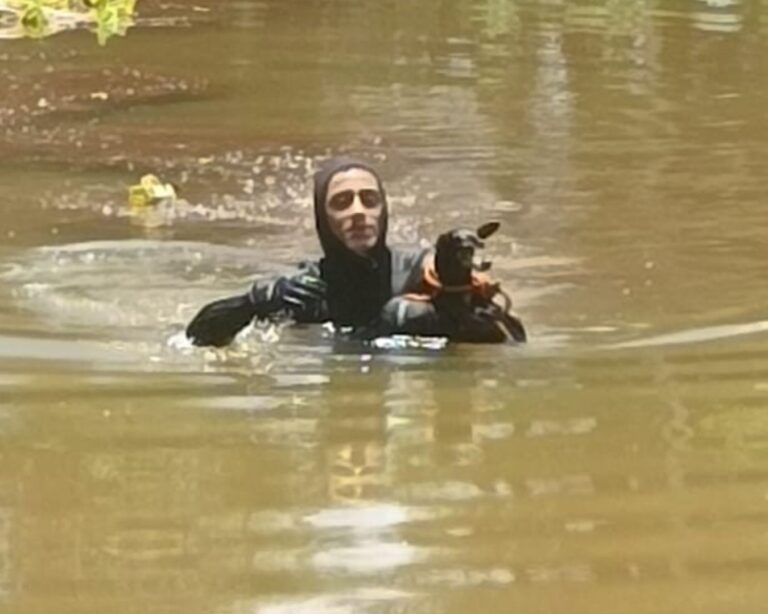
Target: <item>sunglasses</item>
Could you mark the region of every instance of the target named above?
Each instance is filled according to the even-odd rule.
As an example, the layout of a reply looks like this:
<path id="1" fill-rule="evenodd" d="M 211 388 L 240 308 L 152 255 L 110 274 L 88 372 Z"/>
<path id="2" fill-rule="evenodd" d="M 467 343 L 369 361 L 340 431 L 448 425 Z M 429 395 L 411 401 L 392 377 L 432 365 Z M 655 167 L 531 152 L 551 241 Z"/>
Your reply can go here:
<path id="1" fill-rule="evenodd" d="M 357 191 L 351 189 L 344 190 L 333 195 L 328 201 L 328 207 L 335 211 L 341 211 L 351 206 L 354 201 L 356 195 L 358 195 L 362 204 L 365 208 L 372 209 L 381 205 L 383 201 L 381 193 L 377 190 L 373 189 L 364 189 Z"/>

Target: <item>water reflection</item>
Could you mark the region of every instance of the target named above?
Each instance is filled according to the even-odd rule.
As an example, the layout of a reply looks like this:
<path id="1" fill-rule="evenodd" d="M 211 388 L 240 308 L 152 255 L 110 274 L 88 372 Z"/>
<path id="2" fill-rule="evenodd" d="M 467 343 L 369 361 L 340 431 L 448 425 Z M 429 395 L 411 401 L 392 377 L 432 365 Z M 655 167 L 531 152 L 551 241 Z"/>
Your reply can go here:
<path id="1" fill-rule="evenodd" d="M 7 518 L 17 546 L 7 551 L 10 587 L 19 587 L 18 557 L 24 552 L 24 587 L 55 578 L 62 591 L 87 582 L 110 586 L 123 597 L 157 599 L 182 589 L 225 611 L 238 611 L 232 597 L 268 584 L 284 597 L 250 602 L 255 607 L 299 607 L 404 602 L 426 587 L 457 587 L 563 585 L 689 576 L 700 573 L 690 540 L 731 514 L 691 486 L 713 478 L 694 456 L 703 453 L 691 428 L 699 422 L 710 443 L 721 429 L 736 451 L 742 450 L 728 420 L 699 420 L 711 412 L 680 386 L 681 364 L 674 360 L 646 365 L 658 380 L 651 395 L 642 387 L 616 395 L 612 386 L 583 388 L 579 383 L 612 371 L 615 360 L 565 364 L 518 362 L 515 376 L 490 362 L 470 373 L 458 367 L 471 356 L 446 354 L 405 366 L 396 356 L 375 355 L 366 374 L 360 374 L 360 354 L 328 355 L 313 367 L 331 375 L 329 381 L 309 383 L 297 404 L 293 387 L 265 407 L 212 403 L 175 407 L 176 392 L 130 398 L 122 394 L 125 375 L 94 381 L 94 395 L 51 404 L 49 398 L 26 396 L 24 422 L 5 434 L 3 479 L 12 502 Z M 746 503 L 763 481 L 746 478 L 730 486 L 750 514 L 761 515 L 760 505 Z M 213 381 L 223 401 L 260 384 L 221 377 Z M 34 439 L 33 450 L 9 446 L 11 434 Z M 550 375 L 546 386 L 514 385 L 542 377 L 542 368 Z M 24 529 L 11 521 L 22 511 L 27 519 Z M 10 378 L 5 388 L 25 386 L 23 379 Z M 324 583 L 326 577 L 348 578 L 338 586 Z M 355 578 L 365 579 L 366 592 L 358 592 Z M 645 536 L 645 547 L 633 542 L 639 533 Z M 55 520 L 46 510 L 57 508 Z"/>

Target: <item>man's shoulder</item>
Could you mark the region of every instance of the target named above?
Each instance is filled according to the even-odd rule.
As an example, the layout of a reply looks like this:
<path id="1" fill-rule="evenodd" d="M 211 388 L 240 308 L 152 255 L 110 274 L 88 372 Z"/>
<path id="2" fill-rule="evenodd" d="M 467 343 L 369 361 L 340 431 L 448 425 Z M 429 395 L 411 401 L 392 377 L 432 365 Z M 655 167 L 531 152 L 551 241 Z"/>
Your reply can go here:
<path id="1" fill-rule="evenodd" d="M 419 286 L 422 278 L 422 267 L 425 257 L 431 252 L 431 248 L 419 246 L 398 246 L 390 249 L 391 255 L 392 285 L 392 294 L 395 296 L 411 290 Z"/>
<path id="2" fill-rule="evenodd" d="M 426 254 L 432 250 L 429 246 L 409 245 L 399 246 L 390 247 L 392 267 L 392 271 L 403 270 L 409 270 L 416 266 L 421 264 Z"/>

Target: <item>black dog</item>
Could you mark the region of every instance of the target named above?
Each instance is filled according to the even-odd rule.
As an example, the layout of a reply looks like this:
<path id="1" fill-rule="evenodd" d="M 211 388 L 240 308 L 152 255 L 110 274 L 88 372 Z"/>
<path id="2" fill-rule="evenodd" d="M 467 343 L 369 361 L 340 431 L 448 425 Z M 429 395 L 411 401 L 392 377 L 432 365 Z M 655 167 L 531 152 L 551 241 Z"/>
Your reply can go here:
<path id="1" fill-rule="evenodd" d="M 481 226 L 475 231 L 459 229 L 440 235 L 437 240 L 434 259 L 434 266 L 437 279 L 437 293 L 434 300 L 444 302 L 446 307 L 457 308 L 469 306 L 473 297 L 473 291 L 476 287 L 476 278 L 474 274 L 477 271 L 487 271 L 492 264 L 486 261 L 479 265 L 475 263 L 475 250 L 486 247 L 483 240 L 495 233 L 501 225 L 497 222 L 490 222 Z M 498 292 L 500 287 L 496 284 L 492 291 Z"/>
<path id="2" fill-rule="evenodd" d="M 403 333 L 415 335 L 444 336 L 455 341 L 497 343 L 507 341 L 525 342 L 527 336 L 520 319 L 510 312 L 511 302 L 498 283 L 492 283 L 480 273 L 489 270 L 490 262 L 475 263 L 475 251 L 485 246 L 483 240 L 495 233 L 500 226 L 498 222 L 489 222 L 475 230 L 457 229 L 438 236 L 434 254 L 434 266 L 426 265 L 417 290 L 412 294 L 394 298 L 384 307 L 383 318 L 389 333 Z M 498 303 L 498 297 L 503 298 L 503 306 Z"/>

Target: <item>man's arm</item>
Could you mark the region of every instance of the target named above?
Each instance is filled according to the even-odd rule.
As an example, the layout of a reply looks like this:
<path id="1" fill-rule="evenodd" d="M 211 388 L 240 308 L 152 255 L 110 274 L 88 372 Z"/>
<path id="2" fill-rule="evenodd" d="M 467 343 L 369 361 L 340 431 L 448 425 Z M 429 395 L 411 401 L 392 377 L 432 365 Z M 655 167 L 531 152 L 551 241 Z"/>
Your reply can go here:
<path id="1" fill-rule="evenodd" d="M 217 300 L 207 305 L 200 310 L 187 327 L 186 335 L 194 345 L 222 347 L 229 344 L 240 330 L 250 323 L 257 313 L 256 307 L 251 300 L 251 292 L 243 295 Z"/>
<path id="2" fill-rule="evenodd" d="M 303 267 L 299 273 L 290 277 L 281 277 L 271 283 L 255 283 L 248 293 L 215 301 L 202 308 L 189 324 L 186 330 L 187 336 L 194 345 L 220 347 L 230 344 L 236 334 L 254 319 L 264 319 L 284 313 L 301 322 L 322 322 L 326 311 L 326 285 L 310 267 Z"/>

